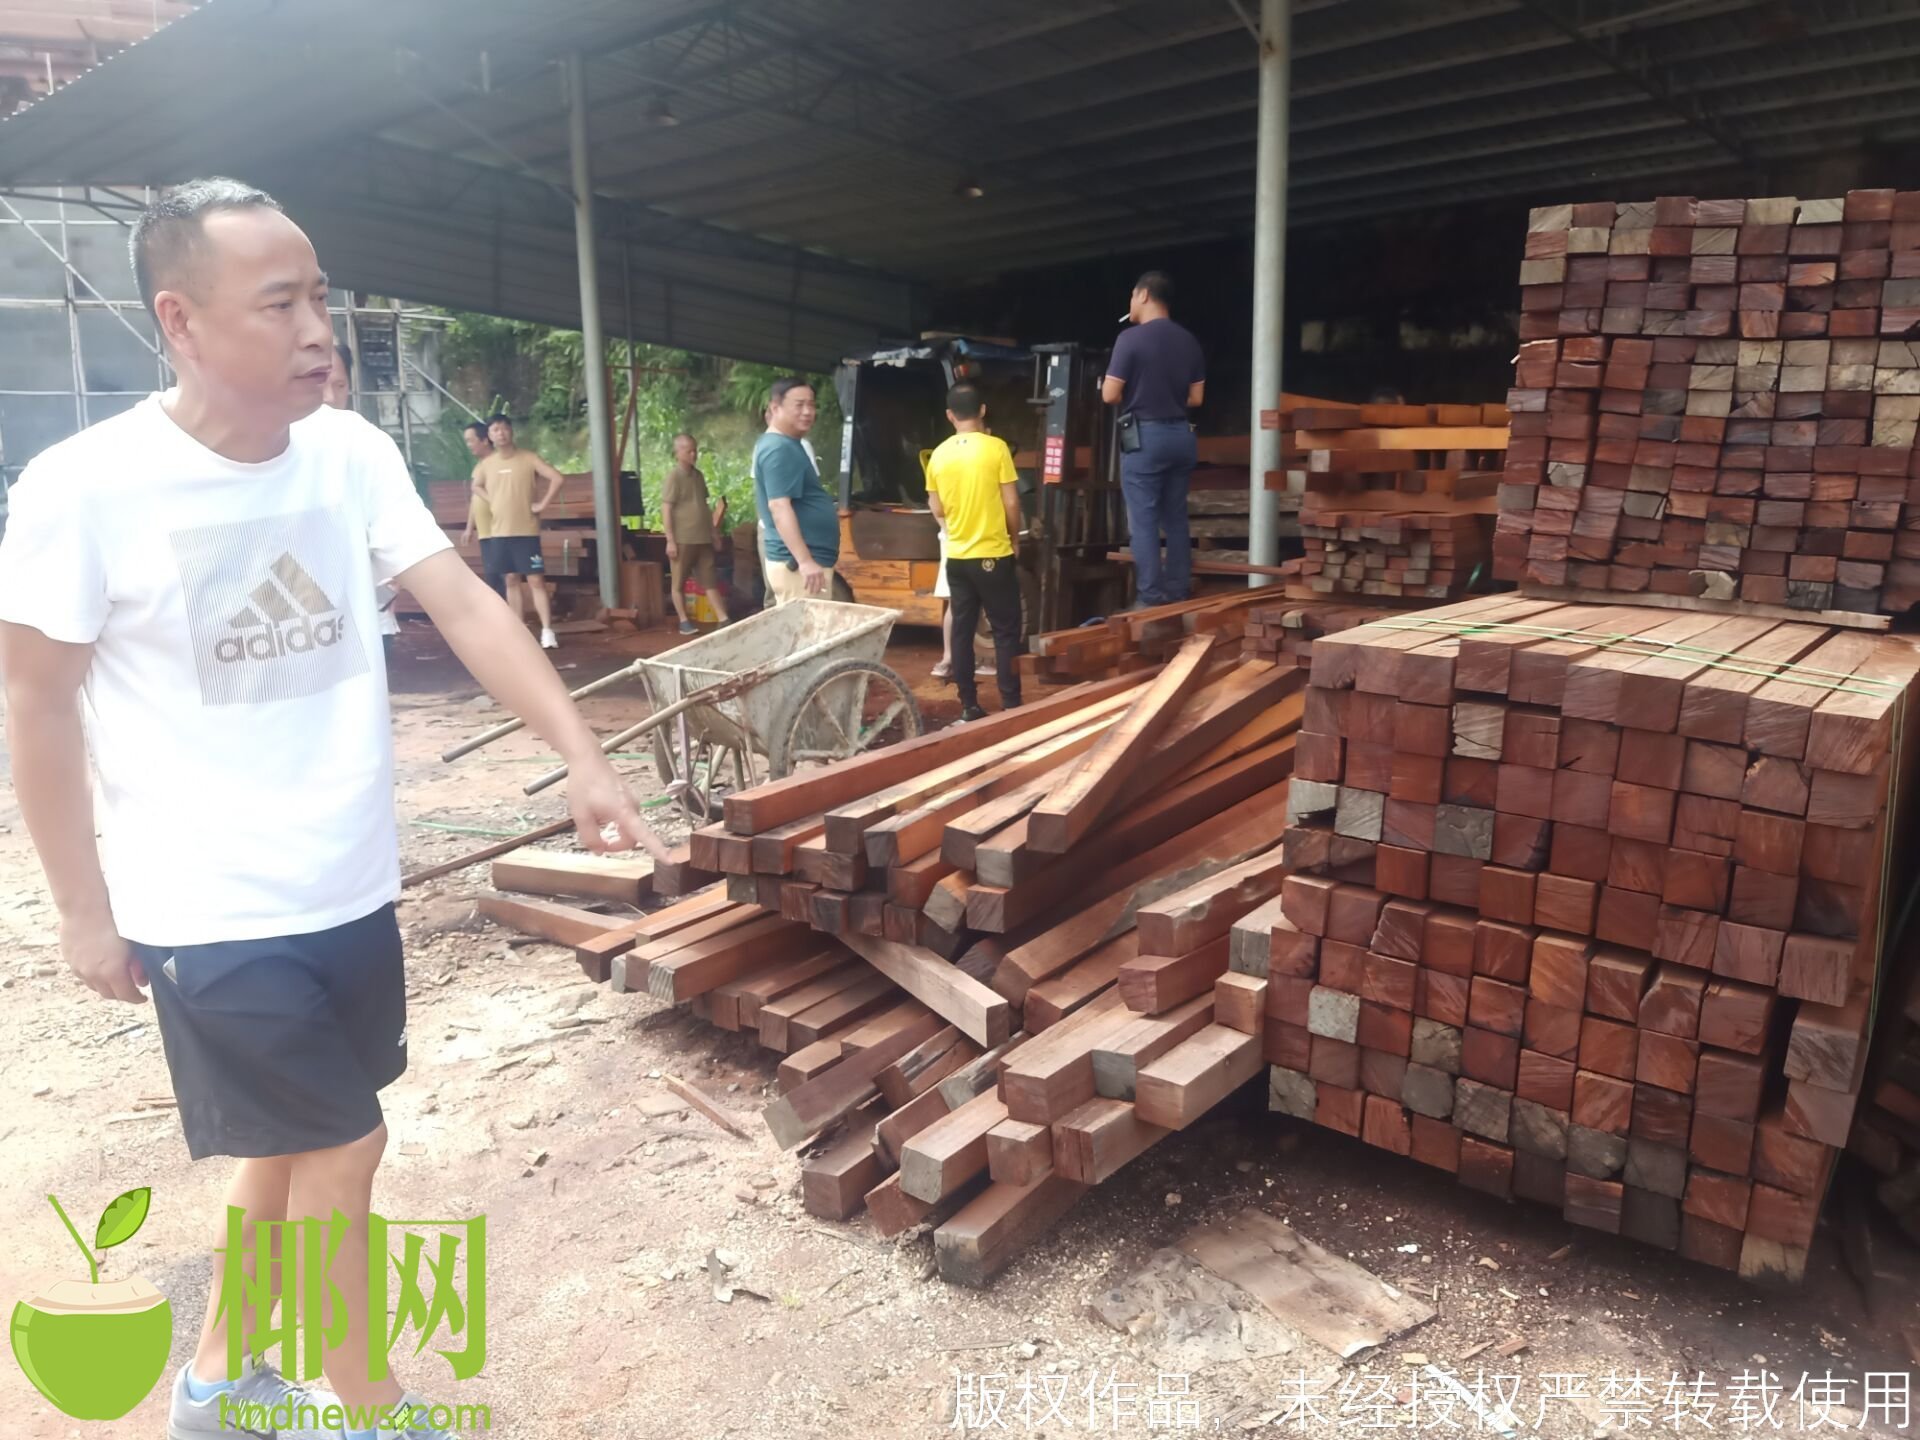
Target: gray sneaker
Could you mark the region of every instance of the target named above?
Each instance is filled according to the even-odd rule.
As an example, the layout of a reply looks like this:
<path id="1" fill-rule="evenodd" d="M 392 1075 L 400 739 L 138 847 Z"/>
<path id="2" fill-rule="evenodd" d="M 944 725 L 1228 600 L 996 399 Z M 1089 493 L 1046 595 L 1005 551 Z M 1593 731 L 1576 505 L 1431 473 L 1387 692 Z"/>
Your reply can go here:
<path id="1" fill-rule="evenodd" d="M 247 1358 L 238 1382 L 201 1403 L 190 1399 L 186 1386 L 187 1367 L 183 1367 L 173 1384 L 167 1440 L 194 1440 L 208 1436 L 252 1436 L 267 1440 L 344 1440 L 343 1430 L 318 1427 L 318 1417 L 328 1405 L 338 1403 L 330 1393 L 310 1389 L 285 1379 L 273 1366 Z M 275 1428 L 273 1411 L 284 1404 L 281 1416 L 291 1416 L 291 1426 Z M 302 1407 L 311 1407 L 306 1416 L 313 1424 L 300 1424 Z"/>
<path id="2" fill-rule="evenodd" d="M 390 1431 L 382 1428 L 378 1433 L 383 1440 L 390 1434 L 397 1440 L 453 1440 L 452 1431 L 431 1427 L 430 1416 L 433 1408 L 425 1398 L 411 1392 L 403 1396 L 402 1401 L 394 1407 L 394 1418 L 407 1424 L 409 1428 Z M 441 1407 L 444 1411 L 455 1407 Z"/>

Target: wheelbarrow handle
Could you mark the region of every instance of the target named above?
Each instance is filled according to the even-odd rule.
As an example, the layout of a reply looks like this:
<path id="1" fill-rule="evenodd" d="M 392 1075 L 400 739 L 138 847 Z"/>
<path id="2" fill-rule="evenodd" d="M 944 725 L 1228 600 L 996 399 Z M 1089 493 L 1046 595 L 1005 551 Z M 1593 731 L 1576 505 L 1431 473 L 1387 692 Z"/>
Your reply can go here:
<path id="1" fill-rule="evenodd" d="M 485 731 L 442 752 L 442 762 L 452 762 L 523 728 L 526 722 L 516 717 L 496 725 Z M 638 661 L 569 692 L 570 698 L 577 700 L 611 687 L 640 673 L 642 667 Z"/>
<path id="2" fill-rule="evenodd" d="M 602 752 L 611 752 L 670 721 L 695 705 L 719 703 L 737 696 L 782 673 L 814 659 L 895 620 L 896 613 L 889 611 L 777 660 L 746 670 L 691 693 L 601 743 Z M 522 789 L 525 795 L 534 795 L 565 778 L 569 769 L 563 764 L 528 782 Z"/>

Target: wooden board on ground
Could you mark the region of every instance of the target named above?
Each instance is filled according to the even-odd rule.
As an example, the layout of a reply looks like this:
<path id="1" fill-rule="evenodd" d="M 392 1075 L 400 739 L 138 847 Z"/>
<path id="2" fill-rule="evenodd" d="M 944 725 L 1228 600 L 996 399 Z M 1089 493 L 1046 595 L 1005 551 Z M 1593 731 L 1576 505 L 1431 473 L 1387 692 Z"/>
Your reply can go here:
<path id="1" fill-rule="evenodd" d="M 1344 1359 L 1383 1344 L 1432 1319 L 1436 1311 L 1351 1262 L 1329 1253 L 1271 1215 L 1249 1208 L 1214 1225 L 1203 1227 L 1177 1241 L 1175 1247 L 1221 1278 L 1248 1292 L 1285 1324 Z"/>
<path id="2" fill-rule="evenodd" d="M 646 857 L 536 851 L 524 851 L 493 861 L 491 880 L 495 889 L 548 896 L 582 898 L 636 904 L 652 890 L 653 859 Z"/>

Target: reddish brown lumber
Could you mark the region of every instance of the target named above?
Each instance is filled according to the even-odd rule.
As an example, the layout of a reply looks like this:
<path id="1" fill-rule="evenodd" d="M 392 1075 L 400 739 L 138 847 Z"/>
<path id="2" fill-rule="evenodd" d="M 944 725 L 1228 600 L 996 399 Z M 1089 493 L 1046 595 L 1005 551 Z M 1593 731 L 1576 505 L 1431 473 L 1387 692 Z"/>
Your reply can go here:
<path id="1" fill-rule="evenodd" d="M 1172 895 L 1142 905 L 1135 915 L 1143 956 L 1181 956 L 1226 935 L 1234 922 L 1279 892 L 1287 873 L 1279 846 L 1262 854 L 1228 867 Z"/>
<path id="2" fill-rule="evenodd" d="M 900 1153 L 901 1187 L 908 1195 L 931 1204 L 955 1192 L 965 1182 L 988 1169 L 987 1133 L 1007 1118 L 1005 1105 L 989 1091 L 934 1120 L 903 1143 Z"/>
<path id="3" fill-rule="evenodd" d="M 1229 937 L 1224 934 L 1187 953 L 1175 955 L 1140 955 L 1121 966 L 1115 983 L 1127 1005 L 1136 1012 L 1154 1015 L 1213 990 L 1214 984 L 1227 973 Z"/>
<path id="4" fill-rule="evenodd" d="M 938 1016 L 930 1015 L 902 1026 L 894 1036 L 840 1062 L 830 1070 L 784 1094 L 762 1114 L 781 1147 L 789 1150 L 879 1093 L 873 1079 L 883 1068 L 943 1028 Z"/>
<path id="5" fill-rule="evenodd" d="M 1022 1185 L 1035 1183 L 1054 1168 L 1053 1137 L 1049 1127 L 1010 1120 L 1004 1120 L 988 1131 L 986 1139 L 988 1171 L 994 1181 Z"/>
<path id="6" fill-rule="evenodd" d="M 653 959 L 649 945 L 627 959 L 646 961 L 649 994 L 657 1000 L 672 1002 L 687 1000 L 739 975 L 750 966 L 800 958 L 817 950 L 820 940 L 804 928 L 770 915 L 694 941 Z M 673 944 L 676 936 L 655 944 Z M 683 933 L 689 935 L 703 927 L 696 926 Z"/>
<path id="7" fill-rule="evenodd" d="M 872 1123 L 854 1123 L 829 1146 L 801 1164 L 801 1190 L 803 1206 L 808 1214 L 835 1221 L 848 1220 L 864 1206 L 866 1194 L 883 1179 L 887 1168 L 876 1148 Z"/>
<path id="8" fill-rule="evenodd" d="M 1107 990 L 1043 1034 L 1029 1039 L 1009 1055 L 999 1077 L 1010 1117 L 1037 1123 L 1050 1123 L 1095 1094 L 1092 1046 L 1102 1039 L 1126 1027 L 1136 1018 L 1125 1008 L 1116 990 Z"/>
<path id="9" fill-rule="evenodd" d="M 1133 1103 L 1119 1100 L 1095 1097 L 1074 1110 L 1053 1125 L 1053 1153 L 1055 1172 L 1068 1179 L 1091 1185 L 1102 1182 L 1170 1132 L 1141 1120 Z"/>
<path id="10" fill-rule="evenodd" d="M 1183 1129 L 1260 1071 L 1261 1057 L 1259 1039 L 1218 1025 L 1209 1025 L 1137 1073 L 1135 1104 L 1141 1121 L 1169 1129 Z"/>
<path id="11" fill-rule="evenodd" d="M 736 833 L 756 834 L 835 807 L 1008 738 L 1026 733 L 1108 697 L 1133 689 L 1145 680 L 1144 674 L 1128 674 L 1075 687 L 963 727 L 951 727 L 860 756 L 825 769 L 810 770 L 726 797 L 725 816 L 728 828 Z"/>
<path id="12" fill-rule="evenodd" d="M 1089 1187 L 1054 1173 L 1030 1186 L 990 1185 L 934 1232 L 936 1262 L 941 1277 L 953 1283 L 979 1287 L 1009 1263 L 1022 1247 L 1053 1224 L 1084 1195 Z"/>
<path id="13" fill-rule="evenodd" d="M 1048 979 L 1031 986 L 1022 1005 L 1023 1026 L 1032 1034 L 1037 1034 L 1051 1027 L 1082 1006 L 1113 983 L 1121 967 L 1138 953 L 1138 937 L 1136 932 L 1129 931 L 1095 950 Z"/>
<path id="14" fill-rule="evenodd" d="M 1027 816 L 1031 843 L 1044 852 L 1062 854 L 1093 827 L 1119 792 L 1131 769 L 1149 760 L 1155 739 L 1173 722 L 1187 698 L 1200 686 L 1213 637 L 1195 637 L 1189 640 L 1134 701 L 1124 716 L 1076 763 L 1073 769 Z"/>
<path id="15" fill-rule="evenodd" d="M 1001 994 L 1022 999 L 1030 985 L 1059 971 L 1109 936 L 1143 885 L 1191 883 L 1212 867 L 1222 867 L 1270 845 L 1283 818 L 1285 783 L 1260 791 L 1102 874 L 1097 886 L 1083 888 L 1071 914 L 1010 948 L 994 973 L 993 985 Z"/>

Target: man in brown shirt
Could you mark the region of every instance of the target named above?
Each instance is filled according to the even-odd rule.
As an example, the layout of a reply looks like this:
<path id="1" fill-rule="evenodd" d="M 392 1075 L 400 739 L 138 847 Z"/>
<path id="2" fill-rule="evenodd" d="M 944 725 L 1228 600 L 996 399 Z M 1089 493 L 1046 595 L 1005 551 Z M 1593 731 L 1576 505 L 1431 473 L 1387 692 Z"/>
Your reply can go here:
<path id="1" fill-rule="evenodd" d="M 491 419 L 488 430 L 494 452 L 477 462 L 471 483 L 475 495 L 486 502 L 492 516 L 492 533 L 482 544 L 483 566 L 490 580 L 501 578 L 513 609 L 524 621 L 526 592 L 530 589 L 541 628 L 540 645 L 548 650 L 558 648 L 552 627 L 550 598 L 545 583 L 538 516 L 547 508 L 562 484 L 562 475 L 538 456 L 515 446 L 513 422 L 502 414 Z M 537 502 L 533 499 L 537 480 L 547 485 Z"/>
<path id="2" fill-rule="evenodd" d="M 731 622 L 726 603 L 716 579 L 714 559 L 716 519 L 704 475 L 697 467 L 698 444 L 692 435 L 683 431 L 672 440 L 675 462 L 663 479 L 661 497 L 662 521 L 670 567 L 671 597 L 683 636 L 696 633 L 696 626 L 688 619 L 683 587 L 689 574 L 697 578 L 723 626 Z"/>

